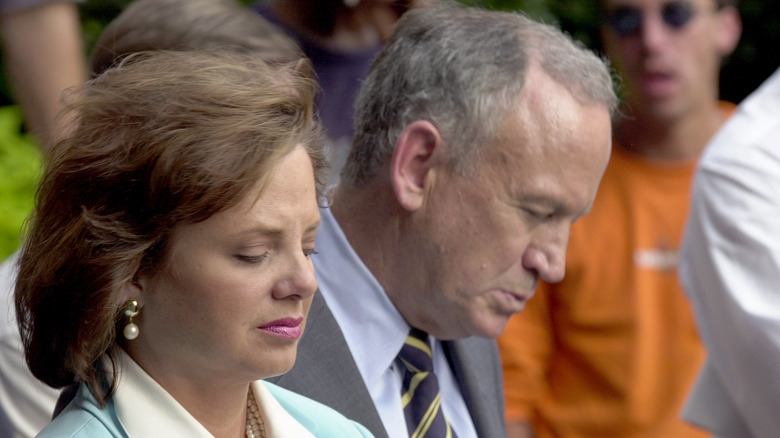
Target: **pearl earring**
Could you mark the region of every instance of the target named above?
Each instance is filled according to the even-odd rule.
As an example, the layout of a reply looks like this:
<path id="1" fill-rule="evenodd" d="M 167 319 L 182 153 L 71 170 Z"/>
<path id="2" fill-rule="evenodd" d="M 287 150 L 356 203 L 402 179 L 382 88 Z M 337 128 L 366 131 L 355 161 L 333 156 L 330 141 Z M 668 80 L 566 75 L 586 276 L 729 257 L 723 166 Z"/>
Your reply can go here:
<path id="1" fill-rule="evenodd" d="M 139 307 L 137 299 L 131 298 L 125 302 L 123 307 L 124 311 L 124 315 L 129 318 L 129 322 L 124 328 L 123 333 L 124 337 L 128 340 L 132 340 L 136 339 L 139 333 L 139 329 L 137 325 L 133 323 L 133 318 L 138 315 L 139 311 Z"/>

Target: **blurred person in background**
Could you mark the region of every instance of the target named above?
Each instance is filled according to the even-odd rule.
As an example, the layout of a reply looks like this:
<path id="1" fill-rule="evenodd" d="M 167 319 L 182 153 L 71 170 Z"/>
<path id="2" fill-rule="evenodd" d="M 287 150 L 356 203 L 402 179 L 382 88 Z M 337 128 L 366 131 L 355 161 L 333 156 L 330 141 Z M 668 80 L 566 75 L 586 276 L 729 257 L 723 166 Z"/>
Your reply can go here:
<path id="1" fill-rule="evenodd" d="M 92 76 L 97 75 L 128 55 L 140 51 L 159 50 L 223 49 L 252 54 L 272 65 L 298 61 L 304 56 L 296 42 L 275 26 L 234 0 L 135 0 L 107 25 L 101 34 L 92 52 L 90 62 Z"/>
<path id="2" fill-rule="evenodd" d="M 316 100 L 319 113 L 331 142 L 329 156 L 331 167 L 330 179 L 333 184 L 338 181 L 340 171 L 348 155 L 354 131 L 353 126 L 354 101 L 373 60 L 392 31 L 394 24 L 402 14 L 412 7 L 427 3 L 431 0 L 272 0 L 259 2 L 254 8 L 262 15 L 296 40 L 306 55 L 312 62 L 321 90 Z"/>
<path id="3" fill-rule="evenodd" d="M 567 258 L 567 276 L 560 284 L 543 283 L 523 313 L 513 317 L 499 342 L 504 366 L 509 436 L 548 438 L 622 437 L 697 438 L 708 434 L 682 421 L 679 412 L 705 356 L 689 303 L 677 279 L 678 252 L 690 200 L 690 185 L 699 155 L 733 110 L 733 105 L 718 101 L 718 77 L 722 61 L 736 46 L 742 29 L 735 3 L 728 0 L 604 0 L 599 3 L 602 16 L 601 34 L 606 53 L 623 77 L 624 107 L 614 124 L 614 149 L 591 212 L 573 227 Z"/>
<path id="4" fill-rule="evenodd" d="M 56 117 L 60 107 L 60 98 L 63 91 L 69 87 L 82 84 L 86 77 L 86 64 L 81 29 L 77 7 L 73 2 L 44 0 L 0 0 L 0 36 L 2 41 L 3 57 L 11 83 L 15 98 L 22 108 L 28 129 L 36 136 L 45 154 L 56 141 L 61 128 L 67 125 L 67 121 L 58 121 Z"/>

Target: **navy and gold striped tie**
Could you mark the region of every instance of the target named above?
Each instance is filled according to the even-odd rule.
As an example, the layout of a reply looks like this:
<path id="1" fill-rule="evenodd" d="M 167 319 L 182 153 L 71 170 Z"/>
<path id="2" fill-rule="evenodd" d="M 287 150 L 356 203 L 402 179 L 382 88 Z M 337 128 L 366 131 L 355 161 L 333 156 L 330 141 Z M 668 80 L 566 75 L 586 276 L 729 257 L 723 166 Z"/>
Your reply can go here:
<path id="1" fill-rule="evenodd" d="M 404 367 L 404 373 L 402 391 L 402 403 L 410 438 L 452 438 L 456 437 L 444 415 L 441 405 L 441 398 L 437 379 L 433 371 L 432 351 L 428 339 L 428 334 L 417 329 L 412 328 L 398 356 Z"/>

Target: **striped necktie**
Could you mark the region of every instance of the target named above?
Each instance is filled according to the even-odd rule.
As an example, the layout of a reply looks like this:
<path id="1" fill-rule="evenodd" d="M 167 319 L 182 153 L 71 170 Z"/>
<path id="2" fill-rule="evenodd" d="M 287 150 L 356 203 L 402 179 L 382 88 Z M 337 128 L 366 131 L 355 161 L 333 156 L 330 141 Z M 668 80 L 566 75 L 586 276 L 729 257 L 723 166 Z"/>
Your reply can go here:
<path id="1" fill-rule="evenodd" d="M 402 403 L 410 438 L 452 438 L 456 437 L 444 415 L 441 405 L 441 398 L 437 379 L 433 371 L 432 351 L 429 342 L 428 334 L 417 329 L 412 328 L 398 356 L 404 367 L 402 391 Z"/>

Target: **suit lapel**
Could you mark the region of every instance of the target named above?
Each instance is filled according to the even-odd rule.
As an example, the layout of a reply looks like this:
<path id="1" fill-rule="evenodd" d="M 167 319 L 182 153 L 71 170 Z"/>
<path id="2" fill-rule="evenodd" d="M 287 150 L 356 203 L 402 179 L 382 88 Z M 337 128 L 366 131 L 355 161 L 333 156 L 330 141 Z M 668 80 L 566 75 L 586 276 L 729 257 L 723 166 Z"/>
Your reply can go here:
<path id="1" fill-rule="evenodd" d="M 277 378 L 268 380 L 278 385 L 318 401 L 335 409 L 347 417 L 364 425 L 378 438 L 387 438 L 386 431 L 349 350 L 341 330 L 320 293 L 315 294 L 306 324 L 305 331 L 299 345 L 297 358 L 294 366 L 289 372 Z"/>
<path id="2" fill-rule="evenodd" d="M 364 425 L 378 438 L 387 438 L 386 431 L 349 350 L 340 328 L 321 295 L 317 293 L 314 297 L 307 321 L 304 335 L 299 345 L 296 363 L 288 373 L 269 381 L 332 407 L 347 417 Z M 496 437 L 505 436 L 503 383 L 501 367 L 496 342 L 492 340 L 472 337 L 464 340 L 442 342 L 445 352 L 459 385 L 479 437 Z"/>
<path id="3" fill-rule="evenodd" d="M 472 418 L 478 437 L 506 437 L 504 410 L 503 379 L 497 346 L 494 340 L 472 337 L 462 340 L 442 342 L 446 354 Z"/>

